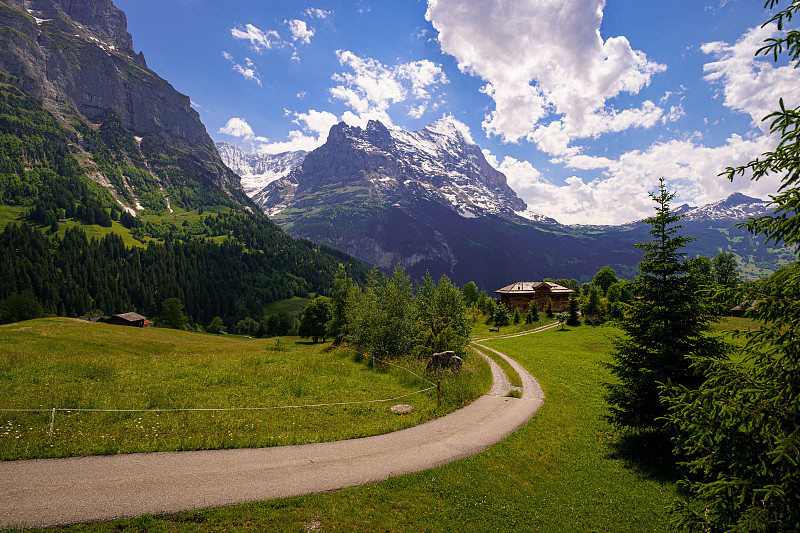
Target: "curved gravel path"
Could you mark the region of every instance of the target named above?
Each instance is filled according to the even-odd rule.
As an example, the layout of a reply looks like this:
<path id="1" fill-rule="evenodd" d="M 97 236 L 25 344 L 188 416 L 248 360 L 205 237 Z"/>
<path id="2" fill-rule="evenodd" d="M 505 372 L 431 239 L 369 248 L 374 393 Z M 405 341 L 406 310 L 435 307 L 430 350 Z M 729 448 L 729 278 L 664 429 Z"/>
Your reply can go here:
<path id="1" fill-rule="evenodd" d="M 377 481 L 438 466 L 477 454 L 506 437 L 527 422 L 543 403 L 544 395 L 533 377 L 517 363 L 495 350 L 491 351 L 507 359 L 522 377 L 522 399 L 504 397 L 512 389 L 503 371 L 481 351 L 490 349 L 477 343 L 476 351 L 489 361 L 492 367 L 494 385 L 491 391 L 467 406 L 445 416 L 411 428 L 378 436 L 326 443 L 270 448 L 136 454 L 0 462 L 0 526 L 40 527 L 171 512 L 329 491 Z"/>

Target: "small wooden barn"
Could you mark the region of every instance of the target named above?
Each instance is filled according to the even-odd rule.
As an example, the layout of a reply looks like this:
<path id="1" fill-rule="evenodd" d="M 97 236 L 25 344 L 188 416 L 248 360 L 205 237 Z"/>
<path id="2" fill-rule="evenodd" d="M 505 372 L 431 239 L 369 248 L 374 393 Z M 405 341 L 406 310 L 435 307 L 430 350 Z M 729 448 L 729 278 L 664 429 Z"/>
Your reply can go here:
<path id="1" fill-rule="evenodd" d="M 528 310 L 531 301 L 536 301 L 538 311 L 545 311 L 549 302 L 552 302 L 552 308 L 554 312 L 567 312 L 570 295 L 575 291 L 552 282 L 544 281 L 536 281 L 534 282 L 516 282 L 495 291 L 500 297 L 501 303 L 508 309 L 512 311 L 516 308 L 523 312 Z"/>
<path id="2" fill-rule="evenodd" d="M 134 312 L 128 312 L 130 313 L 118 314 L 108 318 L 105 322 L 109 324 L 139 327 L 148 327 L 154 324 L 145 317 Z"/>

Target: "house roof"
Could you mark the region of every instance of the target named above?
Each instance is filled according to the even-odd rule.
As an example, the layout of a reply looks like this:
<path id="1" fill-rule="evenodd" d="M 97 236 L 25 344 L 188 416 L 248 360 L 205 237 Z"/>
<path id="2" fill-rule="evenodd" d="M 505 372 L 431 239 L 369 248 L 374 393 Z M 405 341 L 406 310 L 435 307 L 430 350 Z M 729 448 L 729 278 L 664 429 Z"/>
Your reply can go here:
<path id="1" fill-rule="evenodd" d="M 146 317 L 134 312 L 127 313 L 114 315 L 117 317 L 130 322 L 135 322 L 139 321 L 146 320 Z"/>
<path id="2" fill-rule="evenodd" d="M 557 293 L 568 294 L 575 293 L 572 289 L 567 288 L 552 282 L 542 281 L 536 281 L 534 282 L 528 281 L 516 282 L 494 291 L 497 294 L 533 294 L 542 289 L 549 291 L 551 293 Z"/>

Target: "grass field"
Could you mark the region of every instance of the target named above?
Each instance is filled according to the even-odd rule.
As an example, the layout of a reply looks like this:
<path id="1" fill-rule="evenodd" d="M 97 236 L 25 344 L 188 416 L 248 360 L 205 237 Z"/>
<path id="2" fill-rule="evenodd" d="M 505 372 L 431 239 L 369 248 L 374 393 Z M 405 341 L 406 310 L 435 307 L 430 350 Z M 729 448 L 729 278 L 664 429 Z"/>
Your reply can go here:
<path id="1" fill-rule="evenodd" d="M 281 338 L 281 350 L 276 350 L 276 340 L 207 335 L 155 328 L 142 329 L 90 323 L 73 319 L 53 318 L 0 326 L 0 409 L 69 409 L 56 411 L 54 430 L 50 438 L 51 412 L 27 413 L 0 412 L 0 460 L 132 452 L 272 446 L 355 438 L 398 430 L 444 414 L 471 401 L 490 387 L 491 377 L 487 365 L 477 357 L 465 361 L 469 371 L 460 376 L 442 376 L 443 402 L 438 407 L 436 390 L 395 401 L 308 408 L 288 407 L 388 399 L 402 396 L 431 386 L 409 373 L 386 366 L 375 371 L 348 350 L 332 350 L 329 344 L 312 345 L 295 338 Z M 395 403 L 410 403 L 416 408 L 411 415 L 396 416 L 388 409 Z M 269 410 L 198 411 L 151 411 L 155 409 L 209 409 L 274 407 Z M 83 412 L 76 409 L 142 409 L 150 412 Z M 423 361 L 405 361 L 401 364 L 423 375 Z"/>
<path id="2" fill-rule="evenodd" d="M 286 312 L 290 314 L 299 316 L 311 299 L 306 298 L 294 297 L 290 299 L 281 300 L 264 305 L 264 313 L 267 315 L 272 315 L 281 312 Z"/>
<path id="3" fill-rule="evenodd" d="M 609 360 L 608 351 L 614 328 L 582 326 L 561 331 L 554 329 L 529 337 L 487 341 L 488 345 L 516 359 L 538 379 L 546 394 L 545 404 L 533 419 L 508 438 L 479 455 L 432 470 L 331 493 L 183 513 L 165 517 L 145 517 L 102 524 L 76 526 L 65 531 L 238 531 L 251 530 L 303 532 L 311 530 L 346 532 L 454 532 L 538 531 L 549 532 L 652 532 L 665 530 L 666 509 L 676 493 L 672 481 L 651 477 L 617 452 L 617 438 L 611 427 L 600 418 L 604 412 L 602 383 L 611 378 L 601 363 Z"/>

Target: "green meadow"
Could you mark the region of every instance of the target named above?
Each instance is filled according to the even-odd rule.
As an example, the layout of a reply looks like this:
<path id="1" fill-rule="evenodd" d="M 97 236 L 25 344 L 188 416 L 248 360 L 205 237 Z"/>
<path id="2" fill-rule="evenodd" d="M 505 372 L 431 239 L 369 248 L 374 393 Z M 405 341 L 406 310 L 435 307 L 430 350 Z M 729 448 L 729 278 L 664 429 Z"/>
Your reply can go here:
<path id="1" fill-rule="evenodd" d="M 423 361 L 397 361 L 398 367 L 379 363 L 374 371 L 370 363 L 348 349 L 334 349 L 328 344 L 314 345 L 296 338 L 251 339 L 232 335 L 217 336 L 166 329 L 121 327 L 62 318 L 51 318 L 0 326 L 0 409 L 42 410 L 38 412 L 0 412 L 0 460 L 139 452 L 278 446 L 355 438 L 394 431 L 441 416 L 473 400 L 491 385 L 489 366 L 476 356 L 466 361 L 467 371 L 460 376 L 442 375 L 442 404 L 438 404 L 437 393 L 425 379 Z M 416 407 L 411 414 L 399 416 L 390 412 L 391 405 L 406 402 Z"/>
<path id="2" fill-rule="evenodd" d="M 605 409 L 602 384 L 611 378 L 602 363 L 608 361 L 611 338 L 618 332 L 612 327 L 584 327 L 552 329 L 534 335 L 485 341 L 487 345 L 516 359 L 536 377 L 546 394 L 545 403 L 531 421 L 503 441 L 476 456 L 427 471 L 331 493 L 211 509 L 190 511 L 169 516 L 147 516 L 108 523 L 73 526 L 65 531 L 265 531 L 454 532 L 538 531 L 551 532 L 657 532 L 666 530 L 667 510 L 675 495 L 675 482 L 659 468 L 659 459 L 650 449 L 625 446 L 613 429 L 602 419 Z"/>

